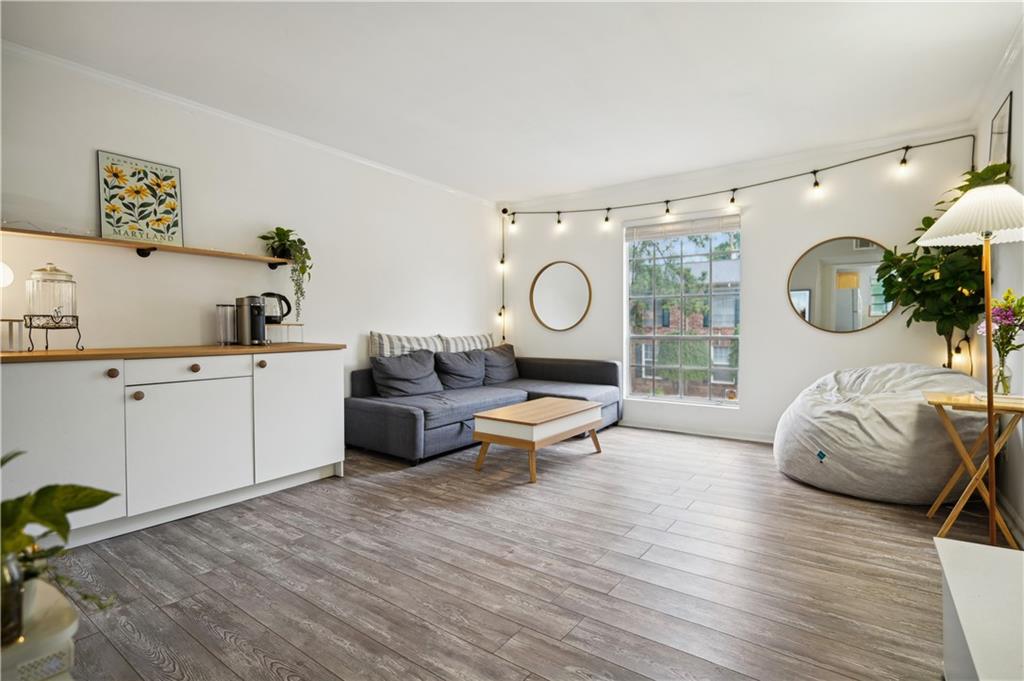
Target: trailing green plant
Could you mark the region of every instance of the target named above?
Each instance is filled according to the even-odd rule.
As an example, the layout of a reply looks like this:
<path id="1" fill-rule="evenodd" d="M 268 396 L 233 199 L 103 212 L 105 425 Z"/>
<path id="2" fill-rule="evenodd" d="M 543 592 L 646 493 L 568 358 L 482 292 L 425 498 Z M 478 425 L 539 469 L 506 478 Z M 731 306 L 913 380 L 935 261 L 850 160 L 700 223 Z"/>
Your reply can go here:
<path id="1" fill-rule="evenodd" d="M 15 555 L 21 568 L 23 579 L 27 581 L 45 575 L 57 583 L 76 589 L 84 599 L 105 605 L 102 599 L 79 591 L 74 581 L 52 571 L 50 560 L 66 551 L 64 544 L 56 544 L 42 548 L 39 544 L 55 534 L 63 542 L 67 542 L 70 532 L 69 513 L 95 507 L 116 496 L 116 493 L 86 486 L 71 484 L 55 484 L 45 486 L 37 490 L 12 499 L 3 500 L 0 506 L 0 522 L 2 526 L 2 536 L 0 550 L 4 556 Z M 3 455 L 0 459 L 0 469 L 27 452 L 15 451 Z M 41 526 L 44 531 L 39 534 L 29 534 L 29 526 Z"/>
<path id="2" fill-rule="evenodd" d="M 276 227 L 258 237 L 265 242 L 266 251 L 272 256 L 291 260 L 290 277 L 294 292 L 294 304 L 297 322 L 301 318 L 302 302 L 306 294 L 305 283 L 311 279 L 311 272 L 313 265 L 310 252 L 304 240 L 296 235 L 294 230 L 282 227 Z"/>
<path id="3" fill-rule="evenodd" d="M 981 246 L 943 247 L 921 247 L 916 242 L 939 218 L 925 215 L 916 231 L 921 233 L 908 243 L 914 249 L 900 254 L 897 246 L 885 251 L 876 273 L 882 285 L 885 299 L 904 308 L 903 313 L 909 315 L 906 323 L 908 327 L 915 322 L 935 323 L 936 333 L 945 339 L 947 360 L 944 366 L 951 367 L 954 349 L 953 337 L 958 328 L 966 335 L 984 310 L 984 275 L 981 268 Z M 936 211 L 941 214 L 947 210 L 966 192 L 977 187 L 1008 182 L 1009 164 L 993 164 L 981 170 L 966 172 L 961 184 L 947 192 L 956 195 L 936 202 Z"/>

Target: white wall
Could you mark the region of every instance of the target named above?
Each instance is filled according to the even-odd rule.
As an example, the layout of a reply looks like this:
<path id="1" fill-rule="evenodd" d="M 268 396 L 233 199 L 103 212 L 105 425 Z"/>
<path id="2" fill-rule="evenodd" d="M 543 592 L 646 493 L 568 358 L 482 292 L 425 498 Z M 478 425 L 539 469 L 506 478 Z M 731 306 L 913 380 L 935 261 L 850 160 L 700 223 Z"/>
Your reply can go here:
<path id="1" fill-rule="evenodd" d="M 180 166 L 185 245 L 253 253 L 262 252 L 258 234 L 278 224 L 295 228 L 310 243 L 315 265 L 303 313 L 306 340 L 348 343 L 347 365 L 366 365 L 366 334 L 370 329 L 410 334 L 494 332 L 499 283 L 494 263 L 498 247 L 498 225 L 493 204 L 356 159 L 335 150 L 6 44 L 2 69 L 3 219 L 29 221 L 42 228 L 98 235 L 96 149 L 104 149 Z M 15 270 L 16 283 L 3 291 L 3 317 L 19 316 L 24 310 L 24 277 L 49 260 L 76 275 L 85 345 L 92 347 L 215 342 L 214 305 L 271 289 L 292 297 L 287 271 L 253 263 L 161 253 L 142 260 L 132 250 L 5 236 L 1 258 Z"/>
<path id="2" fill-rule="evenodd" d="M 978 144 L 978 166 L 982 167 L 988 164 L 991 120 L 1009 92 L 1013 90 L 1012 146 L 1010 154 L 1013 174 L 1011 185 L 1024 192 L 1024 86 L 1024 65 L 1022 61 L 1022 43 L 1021 30 L 1019 25 L 1018 30 L 999 69 L 994 73 L 984 96 L 976 111 Z M 1024 436 L 1019 428 L 1007 445 L 1006 459 L 998 473 L 997 479 L 1003 492 L 1002 502 L 1020 530 L 1024 531 Z M 1001 297 L 1006 288 L 1011 288 L 1019 295 L 1024 293 L 1024 243 L 998 245 L 993 248 L 993 297 Z M 1009 365 L 1013 374 L 1013 393 L 1018 394 L 1024 393 L 1024 351 L 1018 351 L 1010 355 Z M 981 353 L 983 367 L 983 348 L 977 343 Z"/>
<path id="3" fill-rule="evenodd" d="M 943 191 L 955 186 L 970 163 L 970 140 L 913 150 L 906 176 L 897 175 L 899 153 L 821 174 L 822 197 L 813 199 L 809 177 L 741 192 L 737 199 L 742 211 L 742 250 L 740 392 L 739 408 L 629 399 L 625 407 L 625 422 L 638 426 L 770 441 L 778 418 L 797 393 L 817 378 L 836 369 L 899 361 L 940 364 L 945 360 L 944 343 L 929 323 L 906 328 L 898 312 L 867 330 L 851 334 L 833 334 L 810 327 L 795 315 L 788 302 L 787 281 L 789 270 L 800 254 L 817 242 L 837 236 L 860 236 L 903 247 Z M 509 246 L 510 338 L 522 355 L 624 359 L 623 249 L 622 220 L 662 215 L 662 207 L 613 212 L 613 229 L 602 230 L 603 213 L 565 216 L 563 231 L 556 231 L 553 217 L 520 215 Z M 632 203 L 693 194 L 745 184 L 805 170 L 903 144 L 931 140 L 971 131 L 962 127 L 838 150 L 825 150 L 773 161 L 754 163 L 615 186 L 581 194 L 510 206 L 511 210 L 578 208 Z M 595 298 L 588 318 L 571 332 L 549 332 L 533 320 L 527 300 L 531 278 L 543 264 L 560 258 L 577 263 L 590 275 Z M 728 194 L 674 205 L 675 212 L 700 211 L 725 207 Z"/>

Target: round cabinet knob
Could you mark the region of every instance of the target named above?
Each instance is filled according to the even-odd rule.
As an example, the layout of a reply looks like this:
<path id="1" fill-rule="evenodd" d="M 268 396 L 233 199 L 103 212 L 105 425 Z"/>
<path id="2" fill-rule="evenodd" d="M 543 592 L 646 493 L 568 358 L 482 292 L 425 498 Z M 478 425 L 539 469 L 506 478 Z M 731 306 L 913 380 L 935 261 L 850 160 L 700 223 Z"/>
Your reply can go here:
<path id="1" fill-rule="evenodd" d="M 257 363 L 257 367 L 262 368 L 266 368 L 267 366 L 267 361 L 265 360 L 259 360 Z"/>
<path id="2" fill-rule="evenodd" d="M 112 379 L 119 377 L 120 373 L 117 368 L 111 368 L 106 371 L 107 376 Z"/>
<path id="3" fill-rule="evenodd" d="M 190 368 L 191 372 L 196 373 L 200 372 L 201 368 L 200 364 L 196 363 L 195 363 L 190 366 Z"/>
<path id="4" fill-rule="evenodd" d="M 135 391 L 132 395 L 133 399 L 137 401 L 140 401 L 144 399 L 145 395 L 146 394 L 142 391 Z"/>

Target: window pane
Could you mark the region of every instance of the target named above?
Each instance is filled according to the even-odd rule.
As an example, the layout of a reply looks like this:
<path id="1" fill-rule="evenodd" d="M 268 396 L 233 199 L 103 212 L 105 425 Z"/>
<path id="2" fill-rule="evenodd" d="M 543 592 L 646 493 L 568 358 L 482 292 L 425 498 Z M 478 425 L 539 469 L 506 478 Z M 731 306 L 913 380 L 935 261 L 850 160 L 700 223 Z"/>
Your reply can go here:
<path id="1" fill-rule="evenodd" d="M 709 299 L 703 296 L 698 297 L 687 297 L 683 299 L 683 315 L 685 327 L 684 332 L 685 335 L 707 335 L 709 332 L 709 314 L 710 310 Z"/>
<path id="2" fill-rule="evenodd" d="M 653 335 L 653 301 L 650 299 L 636 299 L 630 301 L 630 331 L 631 335 Z"/>
<path id="3" fill-rule="evenodd" d="M 712 240 L 711 247 L 712 251 L 716 253 L 739 250 L 739 231 L 731 232 L 718 232 L 711 235 Z"/>
<path id="4" fill-rule="evenodd" d="M 739 344 L 738 340 L 728 339 L 715 339 L 711 341 L 711 354 L 712 366 L 716 369 L 726 367 L 734 369 L 738 367 L 738 360 Z"/>
<path id="5" fill-rule="evenodd" d="M 712 333 L 716 335 L 739 335 L 739 295 L 731 294 L 729 295 L 716 295 L 712 297 L 711 319 L 712 323 Z"/>
<path id="6" fill-rule="evenodd" d="M 680 369 L 657 368 L 654 383 L 654 394 L 658 396 L 667 396 L 680 397 Z"/>
<path id="7" fill-rule="evenodd" d="M 655 241 L 636 241 L 630 243 L 630 258 L 649 258 L 654 256 L 655 248 Z"/>
<path id="8" fill-rule="evenodd" d="M 653 361 L 653 340 L 633 339 L 630 342 L 630 363 L 636 365 L 643 365 L 650 366 Z"/>
<path id="9" fill-rule="evenodd" d="M 706 234 L 699 234 L 695 235 L 689 235 L 683 238 L 682 249 L 682 255 L 687 255 L 708 254 L 710 249 L 710 235 Z"/>
<path id="10" fill-rule="evenodd" d="M 705 340 L 685 340 L 682 346 L 682 362 L 684 367 L 707 368 L 709 364 L 709 343 Z"/>
<path id="11" fill-rule="evenodd" d="M 658 299 L 656 302 L 656 311 L 655 333 L 658 335 L 679 335 L 681 332 L 681 323 L 680 304 L 679 300 L 675 298 L 669 299 Z"/>
<path id="12" fill-rule="evenodd" d="M 680 255 L 680 238 L 676 237 L 662 239 L 655 241 L 654 257 L 676 257 Z"/>
<path id="13" fill-rule="evenodd" d="M 647 296 L 652 295 L 653 291 L 652 286 L 652 262 L 648 260 L 636 260 L 630 262 L 630 296 Z"/>
<path id="14" fill-rule="evenodd" d="M 679 367 L 680 363 L 680 341 L 676 340 L 664 340 L 660 339 L 656 341 L 655 352 L 655 366 Z"/>
<path id="15" fill-rule="evenodd" d="M 709 268 L 709 262 L 705 259 L 691 259 L 687 262 L 684 262 L 682 266 L 683 292 L 689 294 L 706 294 L 708 289 L 708 284 L 710 275 Z"/>
<path id="16" fill-rule="evenodd" d="M 660 297 L 665 296 L 679 295 L 681 286 L 680 279 L 680 270 L 681 266 L 679 257 L 670 259 L 662 259 L 654 261 L 654 266 L 653 277 L 655 294 Z"/>
<path id="17" fill-rule="evenodd" d="M 716 369 L 712 369 L 712 374 L 710 390 L 711 399 L 734 400 L 738 399 L 738 371 L 729 369 Z"/>
<path id="18" fill-rule="evenodd" d="M 682 395 L 686 397 L 701 398 L 707 399 L 709 395 L 708 384 L 708 370 L 698 370 L 688 369 L 683 371 Z"/>
<path id="19" fill-rule="evenodd" d="M 722 293 L 739 290 L 740 280 L 740 261 L 738 253 L 732 252 L 721 254 L 714 254 L 712 264 L 712 285 L 714 293 Z"/>
<path id="20" fill-rule="evenodd" d="M 653 384 L 651 369 L 639 366 L 633 366 L 630 372 L 630 394 L 634 395 L 645 396 L 651 395 Z"/>

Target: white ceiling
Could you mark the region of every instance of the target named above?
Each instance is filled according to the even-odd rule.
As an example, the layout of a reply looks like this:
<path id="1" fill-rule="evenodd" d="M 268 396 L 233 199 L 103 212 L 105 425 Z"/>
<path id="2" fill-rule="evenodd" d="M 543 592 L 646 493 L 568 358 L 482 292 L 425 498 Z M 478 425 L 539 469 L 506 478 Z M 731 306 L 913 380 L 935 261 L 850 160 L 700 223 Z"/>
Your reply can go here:
<path id="1" fill-rule="evenodd" d="M 996 67 L 1023 15 L 1021 3 L 797 4 L 629 4 L 39 3 L 3 2 L 3 38 L 247 118 L 485 198 L 513 201 L 892 135 L 969 119 L 988 77 Z"/>

